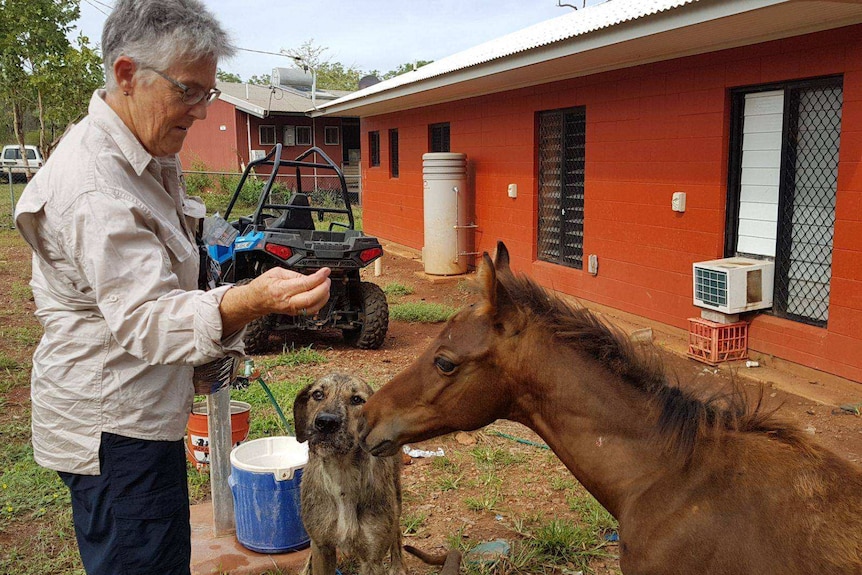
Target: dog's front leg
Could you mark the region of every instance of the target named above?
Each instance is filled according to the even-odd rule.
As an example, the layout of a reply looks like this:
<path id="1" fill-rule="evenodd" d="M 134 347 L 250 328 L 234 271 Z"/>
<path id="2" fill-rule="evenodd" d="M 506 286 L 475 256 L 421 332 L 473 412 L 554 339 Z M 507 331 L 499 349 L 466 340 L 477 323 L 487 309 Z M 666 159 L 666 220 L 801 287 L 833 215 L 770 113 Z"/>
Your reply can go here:
<path id="1" fill-rule="evenodd" d="M 316 546 L 313 540 L 311 543 L 311 553 L 309 558 L 303 571 L 303 575 L 336 575 L 336 562 L 337 558 L 336 553 L 336 548 L 333 546 Z"/>

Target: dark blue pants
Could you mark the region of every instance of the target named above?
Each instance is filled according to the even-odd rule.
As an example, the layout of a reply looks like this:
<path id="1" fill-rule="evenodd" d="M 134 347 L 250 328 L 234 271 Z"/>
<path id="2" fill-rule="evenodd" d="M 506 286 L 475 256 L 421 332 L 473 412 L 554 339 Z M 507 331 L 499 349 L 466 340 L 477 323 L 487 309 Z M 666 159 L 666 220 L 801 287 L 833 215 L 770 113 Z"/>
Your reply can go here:
<path id="1" fill-rule="evenodd" d="M 184 447 L 183 441 L 148 441 L 103 433 L 99 452 L 101 472 L 98 476 L 79 475 L 60 472 L 60 476 L 71 492 L 74 526 L 81 556 L 87 575 L 189 575 L 191 550 L 190 514 Z"/>

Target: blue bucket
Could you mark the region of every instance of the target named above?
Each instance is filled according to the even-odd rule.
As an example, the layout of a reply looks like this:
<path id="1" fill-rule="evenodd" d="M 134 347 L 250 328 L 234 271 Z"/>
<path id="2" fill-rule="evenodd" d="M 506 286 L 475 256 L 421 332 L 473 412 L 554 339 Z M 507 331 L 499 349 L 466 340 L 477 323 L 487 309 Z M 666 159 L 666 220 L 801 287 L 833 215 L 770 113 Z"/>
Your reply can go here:
<path id="1" fill-rule="evenodd" d="M 237 539 L 246 548 L 263 553 L 281 553 L 303 549 L 309 545 L 309 537 L 301 521 L 300 508 L 300 486 L 302 471 L 308 460 L 307 443 L 298 443 L 295 437 L 284 436 L 259 439 L 247 442 L 233 449 L 230 456 L 231 474 L 227 480 L 233 494 Z"/>

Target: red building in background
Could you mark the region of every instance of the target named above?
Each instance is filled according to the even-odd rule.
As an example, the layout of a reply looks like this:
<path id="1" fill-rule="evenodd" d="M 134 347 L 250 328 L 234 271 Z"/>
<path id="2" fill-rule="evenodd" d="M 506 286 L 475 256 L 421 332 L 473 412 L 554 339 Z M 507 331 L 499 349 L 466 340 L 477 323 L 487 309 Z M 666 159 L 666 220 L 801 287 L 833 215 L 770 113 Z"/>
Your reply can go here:
<path id="1" fill-rule="evenodd" d="M 339 117 L 315 118 L 310 116 L 316 105 L 350 93 L 343 91 L 316 90 L 312 96 L 310 82 L 296 82 L 294 76 L 283 74 L 287 80 L 274 86 L 219 82 L 217 86 L 223 94 L 208 108 L 207 119 L 195 123 L 187 136 L 181 156 L 185 170 L 240 171 L 252 159 L 265 155 L 278 143 L 283 144 L 285 157 L 292 159 L 313 146 L 320 148 L 336 163 L 358 174 L 360 151 L 358 117 Z"/>
<path id="2" fill-rule="evenodd" d="M 693 263 L 743 254 L 775 263 L 775 303 L 771 309 L 742 316 L 750 322 L 749 347 L 757 352 L 862 382 L 862 5 L 856 2 L 785 0 L 655 0 L 637 3 L 611 0 L 523 30 L 319 106 L 311 115 L 321 121 L 351 114 L 361 118 L 364 228 L 373 235 L 418 249 L 423 247 L 423 154 L 431 151 L 466 153 L 469 180 L 473 192 L 477 251 L 492 251 L 498 239 L 507 243 L 514 267 L 554 290 L 683 329 L 701 310 L 693 305 Z M 674 210 L 674 193 L 685 193 L 685 211 Z M 587 269 L 590 255 L 598 260 L 597 274 Z"/>

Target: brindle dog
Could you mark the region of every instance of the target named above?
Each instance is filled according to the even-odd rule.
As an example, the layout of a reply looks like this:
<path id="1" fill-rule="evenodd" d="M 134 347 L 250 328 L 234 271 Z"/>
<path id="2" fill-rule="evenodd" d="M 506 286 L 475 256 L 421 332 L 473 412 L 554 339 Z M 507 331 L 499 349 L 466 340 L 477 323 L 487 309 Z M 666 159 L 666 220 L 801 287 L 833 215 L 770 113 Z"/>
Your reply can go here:
<path id="1" fill-rule="evenodd" d="M 293 411 L 298 442 L 309 441 L 309 458 L 301 483 L 301 517 L 311 540 L 311 554 L 304 570 L 304 575 L 334 575 L 336 571 L 336 550 L 358 561 L 360 575 L 381 575 L 387 572 L 385 561 L 389 555 L 388 574 L 403 575 L 400 521 L 401 506 L 400 453 L 384 457 L 375 457 L 360 448 L 358 440 L 361 408 L 374 391 L 368 384 L 356 377 L 342 373 L 332 373 L 320 378 L 300 392 L 295 401 Z"/>

